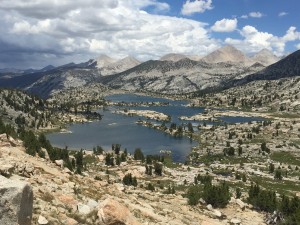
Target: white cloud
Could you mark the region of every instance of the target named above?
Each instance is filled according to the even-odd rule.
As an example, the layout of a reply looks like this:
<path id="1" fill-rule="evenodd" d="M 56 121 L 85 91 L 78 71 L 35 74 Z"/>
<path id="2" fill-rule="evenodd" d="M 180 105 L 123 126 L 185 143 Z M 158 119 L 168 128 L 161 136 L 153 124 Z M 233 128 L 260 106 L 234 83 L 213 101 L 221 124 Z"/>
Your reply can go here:
<path id="1" fill-rule="evenodd" d="M 210 28 L 215 32 L 230 32 L 234 31 L 237 27 L 237 22 L 238 22 L 236 18 L 232 19 L 225 19 L 225 18 L 223 19 L 215 22 L 215 24 Z"/>
<path id="2" fill-rule="evenodd" d="M 286 12 L 281 12 L 277 15 L 280 17 L 282 17 L 288 15 L 288 13 Z"/>
<path id="3" fill-rule="evenodd" d="M 183 6 L 181 10 L 181 14 L 184 15 L 191 15 L 197 13 L 202 13 L 206 11 L 206 10 L 210 10 L 213 8 L 212 5 L 212 0 L 194 0 L 196 1 L 187 0 L 183 5 Z"/>
<path id="4" fill-rule="evenodd" d="M 250 11 L 249 16 L 255 18 L 260 18 L 264 16 L 261 12 L 251 12 Z"/>
<path id="5" fill-rule="evenodd" d="M 47 54 L 47 59 L 51 58 L 53 64 L 60 64 L 73 61 L 78 63 L 103 53 L 109 54 L 113 57 L 123 57 L 127 55 L 132 55 L 142 60 L 158 58 L 162 55 L 172 52 L 187 54 L 205 54 L 220 47 L 219 41 L 211 37 L 205 23 L 189 19 L 159 15 L 154 15 L 146 12 L 145 8 L 150 7 L 158 11 L 168 10 L 168 4 L 154 0 L 105 0 L 101 1 L 95 0 L 62 0 L 53 2 L 46 0 L 29 0 L 25 2 L 21 0 L 12 1 L 8 0 L 3 0 L 0 5 L 0 12 L 4 20 L 0 21 L 0 30 L 2 34 L 0 38 L 0 63 L 1 61 L 1 49 L 10 46 L 25 54 L 37 53 L 36 58 L 24 57 L 30 63 L 39 63 Z M 56 17 L 53 11 L 57 10 Z"/>
<path id="6" fill-rule="evenodd" d="M 242 16 L 239 17 L 243 19 L 248 19 L 249 17 L 256 18 L 260 18 L 266 15 L 262 14 L 264 13 L 258 12 L 250 12 L 250 13 L 242 15 Z"/>
<path id="7" fill-rule="evenodd" d="M 290 27 L 282 39 L 286 42 L 291 41 L 300 40 L 300 32 L 298 32 L 296 31 L 296 27 Z"/>
<path id="8" fill-rule="evenodd" d="M 295 46 L 299 51 L 300 48 L 300 43 Z"/>
<path id="9" fill-rule="evenodd" d="M 240 33 L 243 39 L 238 39 L 226 38 L 225 43 L 237 46 L 237 47 L 245 52 L 252 53 L 256 52 L 264 48 L 271 50 L 278 55 L 283 55 L 285 50 L 286 43 L 293 41 L 300 40 L 300 32 L 297 32 L 295 27 L 290 27 L 286 32 L 286 34 L 281 37 L 276 36 L 267 32 L 258 31 L 255 27 L 248 25 L 243 27 Z"/>
<path id="10" fill-rule="evenodd" d="M 11 58 L 12 63 L 19 62 L 30 66 L 52 64 L 59 65 L 70 62 L 81 62 L 105 53 L 113 57 L 121 58 L 129 54 L 143 60 L 154 59 L 171 52 L 193 55 L 208 53 L 220 47 L 222 41 L 214 38 L 215 32 L 230 32 L 237 29 L 238 19 L 223 19 L 208 27 L 208 24 L 190 19 L 160 15 L 158 13 L 168 10 L 170 6 L 162 1 L 154 0 L 63 0 L 56 1 L 41 0 L 1 0 L 0 9 L 1 17 L 0 28 L 0 67 L 10 67 L 5 64 Z M 279 55 L 284 54 L 286 43 L 300 41 L 300 34 L 295 27 L 291 27 L 281 36 L 276 36 L 270 33 L 261 31 L 252 26 L 246 26 L 239 30 L 241 37 L 236 39 L 226 38 L 225 43 L 234 45 L 247 53 L 255 52 L 265 48 L 275 51 Z M 212 0 L 191 1 L 185 1 L 185 4 L 195 4 L 193 8 L 185 8 L 187 15 L 212 9 Z M 150 8 L 156 15 L 145 12 Z"/>

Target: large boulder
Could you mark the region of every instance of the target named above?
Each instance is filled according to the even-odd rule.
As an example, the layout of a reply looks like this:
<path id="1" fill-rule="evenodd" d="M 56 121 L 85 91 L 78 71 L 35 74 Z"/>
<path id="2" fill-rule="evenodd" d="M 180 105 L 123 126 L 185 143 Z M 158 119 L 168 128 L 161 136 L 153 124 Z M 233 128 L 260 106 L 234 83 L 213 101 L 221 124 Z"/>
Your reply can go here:
<path id="1" fill-rule="evenodd" d="M 133 217 L 128 208 L 116 201 L 111 199 L 107 199 L 105 200 L 99 204 L 98 211 L 98 217 L 100 218 L 101 222 L 105 224 L 106 225 L 140 225 L 140 223 Z"/>
<path id="2" fill-rule="evenodd" d="M 27 225 L 31 224 L 33 204 L 33 192 L 31 186 L 24 182 L 18 181 L 10 180 L 0 175 L 0 191 L 1 195 L 0 202 L 0 224 L 10 224 Z"/>

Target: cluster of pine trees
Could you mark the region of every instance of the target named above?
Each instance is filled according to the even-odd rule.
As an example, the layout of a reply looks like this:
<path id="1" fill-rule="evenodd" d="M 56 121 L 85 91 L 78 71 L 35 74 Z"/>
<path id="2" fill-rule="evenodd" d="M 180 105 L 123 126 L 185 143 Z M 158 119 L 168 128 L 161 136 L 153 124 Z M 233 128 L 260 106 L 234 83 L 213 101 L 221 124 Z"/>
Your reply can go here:
<path id="1" fill-rule="evenodd" d="M 213 185 L 212 182 L 212 178 L 209 176 L 203 176 L 199 175 L 195 177 L 195 185 L 190 186 L 187 192 L 187 195 L 188 201 L 190 205 L 194 205 L 198 204 L 200 198 L 203 198 L 207 204 L 211 204 L 214 207 L 225 207 L 228 203 L 230 199 L 230 195 L 229 188 L 228 184 L 225 181 L 218 185 Z M 197 183 L 201 181 L 201 185 Z"/>
<path id="2" fill-rule="evenodd" d="M 132 174 L 130 173 L 128 174 L 127 174 L 123 177 L 123 181 L 124 185 L 131 186 L 132 186 L 136 187 L 137 185 L 137 178 L 132 176 Z"/>
<path id="3" fill-rule="evenodd" d="M 128 153 L 127 154 L 127 149 L 126 149 L 120 154 L 121 149 L 121 145 L 119 144 L 113 144 L 112 147 L 113 153 L 107 153 L 105 159 L 105 165 L 110 166 L 118 165 L 118 167 L 121 163 L 122 162 L 126 162 L 127 157 Z M 101 154 L 103 153 L 103 149 L 101 152 L 102 152 Z M 99 148 L 98 146 L 97 149 Z M 102 149 L 101 146 L 100 148 Z M 97 150 L 96 151 L 97 153 Z"/>
<path id="4" fill-rule="evenodd" d="M 280 222 L 282 223 L 280 224 L 292 225 L 296 225 L 300 224 L 300 200 L 299 198 L 295 196 L 290 199 L 290 198 L 284 195 L 281 198 L 281 200 L 278 200 L 274 191 L 264 190 L 257 184 L 251 184 L 251 186 L 248 193 L 249 194 L 248 201 L 255 207 L 260 210 L 272 213 L 276 210 L 281 212 L 283 214 L 284 220 Z"/>

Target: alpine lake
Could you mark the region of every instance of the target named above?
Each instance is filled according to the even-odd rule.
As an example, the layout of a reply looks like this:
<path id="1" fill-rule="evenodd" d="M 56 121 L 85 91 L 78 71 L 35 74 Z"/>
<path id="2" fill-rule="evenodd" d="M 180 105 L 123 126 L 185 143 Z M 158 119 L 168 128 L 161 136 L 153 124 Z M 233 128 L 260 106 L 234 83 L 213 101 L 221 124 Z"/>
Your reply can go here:
<path id="1" fill-rule="evenodd" d="M 63 133 L 61 132 L 47 134 L 47 137 L 53 146 L 65 148 L 67 145 L 68 149 L 76 150 L 83 149 L 92 151 L 93 147 L 100 146 L 106 150 L 110 150 L 113 144 L 121 144 L 121 149 L 125 149 L 132 154 L 136 148 L 141 148 L 145 155 L 151 155 L 160 154 L 161 149 L 171 151 L 172 159 L 176 162 L 185 162 L 190 152 L 192 147 L 197 146 L 196 142 L 186 136 L 176 137 L 159 130 L 143 126 L 136 123 L 139 119 L 145 120 L 148 118 L 143 118 L 139 116 L 130 116 L 114 113 L 117 111 L 124 110 L 124 106 L 110 106 L 96 111 L 103 115 L 102 120 L 85 123 L 70 124 L 67 128 L 68 132 Z M 130 94 L 118 94 L 105 97 L 105 99 L 113 102 L 126 103 L 150 103 L 154 102 L 169 103 L 165 104 L 148 106 L 141 106 L 146 104 L 137 104 L 138 106 L 129 107 L 129 109 L 138 110 L 151 110 L 163 113 L 171 117 L 170 121 L 165 123 L 168 128 L 172 122 L 179 125 L 191 122 L 196 132 L 198 125 L 206 124 L 235 123 L 246 123 L 252 121 L 260 121 L 264 119 L 253 117 L 221 117 L 219 122 L 199 121 L 190 121 L 180 120 L 179 117 L 184 116 L 191 116 L 205 112 L 205 108 L 201 107 L 188 107 L 188 101 L 179 100 L 175 100 Z M 161 124 L 161 121 L 151 120 L 156 124 Z"/>

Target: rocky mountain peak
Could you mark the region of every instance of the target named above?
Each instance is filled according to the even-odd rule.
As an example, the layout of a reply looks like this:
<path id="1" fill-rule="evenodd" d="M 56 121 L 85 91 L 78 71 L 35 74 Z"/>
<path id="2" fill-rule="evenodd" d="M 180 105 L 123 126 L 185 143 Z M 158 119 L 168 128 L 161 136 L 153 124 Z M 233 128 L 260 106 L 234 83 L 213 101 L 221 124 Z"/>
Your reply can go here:
<path id="1" fill-rule="evenodd" d="M 110 57 L 104 54 L 102 55 L 95 59 L 95 60 L 97 63 L 97 68 L 100 68 L 105 67 L 111 64 L 116 62 L 117 60 Z"/>
<path id="2" fill-rule="evenodd" d="M 250 59 L 242 52 L 234 47 L 230 45 L 227 45 L 209 54 L 202 59 L 204 61 L 210 63 L 228 62 L 237 63 L 242 63 L 249 64 Z"/>
<path id="3" fill-rule="evenodd" d="M 270 50 L 266 49 L 263 49 L 260 51 L 252 57 L 253 61 L 263 64 L 265 66 L 271 65 L 272 64 L 278 61 L 279 61 L 279 57 L 275 56 Z"/>
<path id="4" fill-rule="evenodd" d="M 117 63 L 122 63 L 135 64 L 135 66 L 141 63 L 139 62 L 141 61 L 139 61 L 135 58 L 131 56 L 128 56 L 116 62 Z"/>
<path id="5" fill-rule="evenodd" d="M 161 57 L 160 60 L 161 61 L 171 61 L 176 62 L 182 59 L 187 58 L 187 56 L 182 54 L 170 53 L 168 54 L 167 54 Z"/>
<path id="6" fill-rule="evenodd" d="M 140 63 L 138 60 L 131 56 L 128 56 L 124 58 L 109 64 L 108 65 L 101 68 L 101 75 L 106 76 L 106 75 L 110 75 L 122 72 L 134 67 L 140 64 Z"/>

